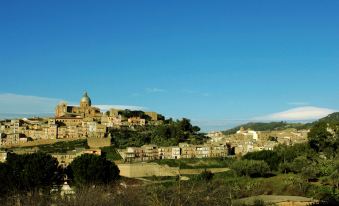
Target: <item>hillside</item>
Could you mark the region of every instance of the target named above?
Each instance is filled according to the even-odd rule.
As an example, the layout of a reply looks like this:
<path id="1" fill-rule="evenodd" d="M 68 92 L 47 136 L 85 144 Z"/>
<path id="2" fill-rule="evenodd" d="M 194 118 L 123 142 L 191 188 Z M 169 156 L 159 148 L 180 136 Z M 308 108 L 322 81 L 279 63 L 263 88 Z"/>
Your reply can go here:
<path id="1" fill-rule="evenodd" d="M 320 119 L 314 122 L 313 124 L 319 122 L 326 122 L 330 123 L 339 122 L 339 112 L 334 112 L 336 113 L 333 113 L 329 115 L 326 117 Z"/>
<path id="2" fill-rule="evenodd" d="M 305 124 L 301 123 L 291 123 L 280 121 L 282 122 L 271 122 L 267 123 L 257 122 L 252 122 L 244 124 L 222 132 L 222 133 L 228 135 L 228 134 L 232 134 L 236 133 L 242 126 L 245 129 L 252 129 L 258 131 L 270 131 L 288 129 L 299 129 L 297 130 L 304 129 L 310 129 L 315 123 L 320 122 L 329 122 L 327 123 L 339 122 L 339 112 L 337 112 L 329 115 L 314 122 Z"/>
<path id="3" fill-rule="evenodd" d="M 310 128 L 310 124 L 297 123 L 277 122 L 261 123 L 263 122 L 250 122 L 233 128 L 222 132 L 223 133 L 227 135 L 230 134 L 234 134 L 242 127 L 245 129 L 252 129 L 256 131 L 270 131 L 288 129 L 306 129 Z"/>

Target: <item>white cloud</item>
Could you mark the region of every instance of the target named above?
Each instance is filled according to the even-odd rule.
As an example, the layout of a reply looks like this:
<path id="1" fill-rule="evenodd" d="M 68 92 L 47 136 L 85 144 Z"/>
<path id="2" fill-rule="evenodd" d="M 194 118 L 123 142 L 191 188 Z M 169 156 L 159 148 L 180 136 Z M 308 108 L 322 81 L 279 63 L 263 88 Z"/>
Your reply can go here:
<path id="1" fill-rule="evenodd" d="M 166 91 L 164 89 L 156 88 L 146 88 L 146 92 L 149 93 L 161 93 Z"/>
<path id="2" fill-rule="evenodd" d="M 316 120 L 320 118 L 322 118 L 334 112 L 335 112 L 335 110 L 326 108 L 315 107 L 311 106 L 306 106 L 308 107 L 300 107 L 294 108 L 289 110 L 271 114 L 262 117 L 254 118 L 254 120 L 259 121 L 307 121 Z"/>
<path id="3" fill-rule="evenodd" d="M 147 88 L 142 91 L 132 93 L 131 96 L 135 97 L 139 97 L 147 95 L 149 95 L 154 94 L 159 93 L 157 94 L 167 92 L 166 90 L 158 88 Z"/>
<path id="4" fill-rule="evenodd" d="M 289 102 L 286 104 L 296 106 L 305 106 L 310 104 L 307 102 Z"/>
<path id="5" fill-rule="evenodd" d="M 2 93 L 0 96 L 0 119 L 11 118 L 15 118 L 37 116 L 54 116 L 54 110 L 56 106 L 59 102 L 63 101 L 62 99 L 43 97 L 16 94 L 8 93 Z M 123 109 L 138 110 L 144 110 L 148 108 L 138 106 L 120 105 L 96 105 L 97 108 L 98 106 L 101 110 L 106 111 L 111 108 Z M 71 103 L 68 105 L 76 105 Z"/>
<path id="6" fill-rule="evenodd" d="M 8 93 L 2 93 L 4 94 L 0 94 L 0 113 L 23 114 L 49 113 L 54 111 L 55 106 L 61 101 L 61 99 L 42 97 L 35 96 L 23 95 Z"/>
<path id="7" fill-rule="evenodd" d="M 210 95 L 209 93 L 205 92 L 201 92 L 193 90 L 185 89 L 183 90 L 181 90 L 181 92 L 186 94 L 193 95 L 201 96 L 205 97 L 209 97 Z"/>
<path id="8" fill-rule="evenodd" d="M 197 92 L 192 90 L 186 89 L 182 90 L 183 93 L 190 94 L 196 94 Z"/>

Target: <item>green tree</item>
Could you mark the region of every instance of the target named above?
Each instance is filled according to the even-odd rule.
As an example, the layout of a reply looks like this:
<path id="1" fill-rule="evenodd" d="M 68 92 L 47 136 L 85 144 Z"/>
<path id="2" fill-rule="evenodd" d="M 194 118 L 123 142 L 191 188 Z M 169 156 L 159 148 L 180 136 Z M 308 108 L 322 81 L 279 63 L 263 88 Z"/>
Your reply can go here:
<path id="1" fill-rule="evenodd" d="M 62 176 L 61 175 L 61 171 L 59 167 L 58 168 L 58 163 L 57 159 L 48 154 L 40 153 L 36 153 L 32 154 L 27 154 L 23 155 L 9 154 L 7 158 L 6 164 L 7 164 L 12 173 L 10 177 L 14 179 L 10 180 L 15 184 L 17 189 L 23 189 L 27 190 L 35 188 L 47 187 L 52 185 L 52 183 L 56 183 L 60 181 Z"/>
<path id="2" fill-rule="evenodd" d="M 8 164 L 4 163 L 0 163 L 0 181 L 1 185 L 0 190 L 0 196 L 4 196 L 9 192 L 15 188 L 16 183 L 12 180 L 14 180 L 13 172 L 11 168 L 10 168 Z"/>
<path id="3" fill-rule="evenodd" d="M 183 118 L 182 120 L 177 123 L 179 123 L 179 127 L 182 131 L 187 132 L 192 132 L 193 127 L 192 126 L 189 119 Z"/>
<path id="4" fill-rule="evenodd" d="M 85 154 L 77 158 L 76 157 L 69 167 L 69 174 L 77 184 L 83 185 L 88 184 L 101 184 L 108 183 L 115 180 L 119 178 L 119 170 L 117 166 L 113 163 L 100 156 L 88 154 Z"/>
<path id="5" fill-rule="evenodd" d="M 331 157 L 335 156 L 339 145 L 339 139 L 338 124 L 323 122 L 317 122 L 311 129 L 308 135 L 308 138 L 310 146 L 313 149 L 317 152 L 324 152 L 327 156 Z"/>
<path id="6" fill-rule="evenodd" d="M 291 168 L 292 172 L 297 173 L 301 173 L 303 168 L 307 167 L 307 166 L 312 163 L 307 159 L 308 158 L 304 156 L 300 156 L 296 158 L 295 158 L 291 164 Z"/>
<path id="7" fill-rule="evenodd" d="M 296 144 L 292 146 L 283 145 L 279 145 L 273 149 L 276 152 L 283 163 L 290 162 L 292 162 L 295 158 L 303 155 L 308 157 L 311 158 L 312 158 L 318 155 L 316 153 L 314 150 L 312 150 L 308 143 L 299 143 L 301 144 Z"/>

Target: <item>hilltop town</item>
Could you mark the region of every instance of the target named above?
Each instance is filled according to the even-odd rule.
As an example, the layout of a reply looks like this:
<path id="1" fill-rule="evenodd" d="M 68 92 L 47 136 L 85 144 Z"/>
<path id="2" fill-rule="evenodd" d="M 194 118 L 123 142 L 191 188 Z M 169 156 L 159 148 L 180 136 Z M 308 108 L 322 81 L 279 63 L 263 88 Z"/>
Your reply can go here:
<path id="1" fill-rule="evenodd" d="M 110 182 L 119 181 L 121 186 L 120 190 L 125 192 L 134 185 L 127 185 L 129 181 L 142 181 L 137 183 L 142 188 L 140 192 L 146 192 L 144 183 L 159 184 L 158 178 L 165 178 L 164 184 L 168 182 L 174 184 L 168 188 L 176 188 L 175 183 L 182 181 L 198 183 L 201 189 L 215 176 L 216 181 L 228 181 L 224 176 L 241 180 L 245 180 L 236 187 L 247 188 L 251 184 L 262 184 L 256 177 L 270 178 L 268 183 L 279 184 L 291 189 L 287 194 L 299 194 L 306 196 L 307 192 L 300 192 L 300 184 L 305 184 L 304 179 L 300 180 L 298 175 L 306 176 L 306 184 L 310 186 L 309 179 L 320 177 L 321 171 L 313 171 L 315 162 L 325 162 L 320 164 L 334 165 L 334 159 L 327 163 L 324 154 L 330 157 L 336 152 L 332 147 L 324 146 L 324 153 L 319 156 L 310 145 L 310 141 L 324 141 L 318 140 L 317 132 L 325 133 L 329 136 L 337 137 L 337 124 L 338 114 L 334 113 L 325 118 L 318 120 L 319 127 L 317 123 L 296 127 L 282 123 L 268 123 L 267 128 L 274 128 L 257 131 L 247 127 L 254 124 L 248 124 L 226 131 L 210 132 L 206 134 L 200 132 L 200 128 L 191 124 L 189 120 L 184 118 L 180 120 L 166 119 L 161 115 L 155 112 L 122 110 L 112 108 L 104 113 L 94 106 L 86 91 L 81 98 L 79 106 L 71 106 L 66 103 L 62 102 L 56 106 L 54 117 L 6 120 L 0 121 L 0 166 L 9 168 L 10 173 L 0 173 L 7 182 L 5 192 L 9 192 L 16 187 L 9 184 L 17 178 L 11 175 L 18 172 L 27 179 L 19 179 L 18 187 L 22 187 L 21 183 L 32 177 L 33 173 L 23 174 L 27 169 L 17 168 L 18 162 L 28 168 L 38 165 L 37 170 L 46 170 L 45 161 L 53 165 L 53 171 L 46 171 L 45 174 L 59 174 L 57 185 L 52 182 L 47 184 L 53 187 L 50 192 L 54 190 L 62 195 L 73 196 L 79 176 L 84 173 L 83 181 L 91 183 L 91 177 L 97 177 L 99 182 L 106 182 L 105 177 L 111 177 Z M 257 189 L 251 189 L 252 194 L 247 195 L 245 190 L 240 189 L 240 194 L 233 193 L 237 198 L 254 196 Z M 299 199 L 278 196 L 280 202 L 298 202 Z M 323 175 L 329 178 L 338 173 L 336 169 L 328 167 L 330 172 Z M 313 199 L 300 197 L 303 205 L 313 202 Z M 282 179 L 277 179 L 282 177 L 297 181 L 299 187 Z M 310 160 L 305 157 L 305 153 L 310 153 L 316 161 Z M 234 189 L 227 183 L 221 185 L 225 189 Z M 225 197 L 220 200 L 228 201 Z M 185 192 L 189 186 L 185 185 Z M 117 180 L 120 175 L 123 179 Z M 335 142 L 333 148 L 337 148 Z M 96 169 L 85 169 L 92 167 Z M 273 125 L 278 125 L 275 129 Z M 100 170 L 101 175 L 97 175 Z M 294 174 L 284 174 L 288 172 Z"/>
<path id="2" fill-rule="evenodd" d="M 54 117 L 38 118 L 26 118 L 0 121 L 0 147 L 27 146 L 25 145 L 53 143 L 53 140 L 63 140 L 88 139 L 95 138 L 103 143 L 103 145 L 110 146 L 110 138 L 108 132 L 108 128 L 114 128 L 129 127 L 162 124 L 163 117 L 155 112 L 132 111 L 116 109 L 113 108 L 106 112 L 101 112 L 99 108 L 93 106 L 90 98 L 86 91 L 80 100 L 79 106 L 71 106 L 64 102 L 62 102 L 56 106 Z"/>
<path id="3" fill-rule="evenodd" d="M 136 128 L 145 128 L 149 126 L 160 126 L 165 124 L 165 118 L 161 115 L 155 112 L 122 110 L 112 108 L 105 112 L 101 112 L 99 108 L 92 106 L 92 101 L 86 91 L 81 98 L 79 106 L 71 106 L 64 102 L 60 103 L 55 107 L 55 117 L 37 118 L 28 118 L 0 121 L 0 147 L 7 148 L 15 147 L 36 146 L 47 144 L 52 144 L 61 141 L 87 140 L 86 141 L 91 150 L 79 147 L 77 151 L 69 151 L 64 154 L 52 154 L 67 166 L 74 158 L 84 153 L 90 153 L 101 154 L 101 148 L 112 146 L 112 131 L 119 131 L 123 129 L 133 130 Z M 276 146 L 280 144 L 289 145 L 306 142 L 308 130 L 287 129 L 276 131 L 256 131 L 249 129 L 240 128 L 235 134 L 225 134 L 221 132 L 211 132 L 205 135 L 205 140 L 195 144 L 180 136 L 180 134 L 187 135 L 187 132 L 177 134 L 181 140 L 176 141 L 170 145 L 146 144 L 140 147 L 132 146 L 129 142 L 122 148 L 116 150 L 124 162 L 139 162 L 166 159 L 216 158 L 214 157 L 241 156 L 253 151 L 272 150 Z M 200 130 L 190 125 L 189 121 L 184 122 L 178 124 L 184 124 L 184 127 L 188 127 L 187 131 L 194 132 Z"/>

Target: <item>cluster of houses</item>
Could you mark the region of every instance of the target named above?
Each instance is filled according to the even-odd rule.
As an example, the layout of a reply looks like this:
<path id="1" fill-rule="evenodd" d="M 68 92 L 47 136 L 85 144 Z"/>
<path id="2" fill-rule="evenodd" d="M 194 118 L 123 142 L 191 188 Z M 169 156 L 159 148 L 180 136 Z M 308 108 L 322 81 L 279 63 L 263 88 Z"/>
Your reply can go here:
<path id="1" fill-rule="evenodd" d="M 199 158 L 204 158 L 223 157 L 227 157 L 232 152 L 230 146 L 226 144 L 215 144 L 193 145 L 185 143 L 181 143 L 177 146 L 159 147 L 156 145 L 145 145 L 141 147 L 127 147 L 126 149 L 122 149 L 118 150 L 119 153 L 125 162 L 136 162 L 149 161 L 163 159 L 176 159 Z"/>
<path id="2" fill-rule="evenodd" d="M 147 124 L 161 124 L 163 120 L 159 120 L 159 115 L 155 112 L 140 112 L 144 115 L 126 117 L 122 114 L 124 110 L 115 109 L 111 109 L 105 113 L 101 112 L 99 108 L 93 107 L 92 108 L 91 101 L 86 92 L 80 100 L 80 106 L 69 106 L 65 103 L 60 103 L 55 110 L 55 117 L 45 118 L 29 118 L 0 121 L 0 146 L 6 146 L 21 145 L 29 141 L 57 139 L 75 139 L 93 137 L 97 137 L 104 138 L 108 136 L 107 132 L 109 128 L 115 128 L 140 126 L 144 126 Z"/>
<path id="3" fill-rule="evenodd" d="M 280 144 L 289 145 L 306 142 L 308 130 L 299 130 L 291 129 L 279 131 L 255 131 L 250 129 L 246 130 L 242 128 L 235 134 L 229 135 L 225 135 L 220 132 L 212 132 L 207 135 L 210 139 L 205 145 L 193 145 L 185 143 L 181 143 L 177 146 L 163 147 L 159 147 L 156 145 L 145 145 L 141 147 L 130 147 L 118 150 L 125 162 L 133 162 L 148 161 L 162 159 L 171 159 L 194 158 L 202 158 L 225 157 L 232 155 L 241 156 L 249 152 L 252 152 L 266 150 L 272 150 Z"/>
<path id="4" fill-rule="evenodd" d="M 254 131 L 254 130 L 242 128 L 234 134 L 229 135 L 225 135 L 220 132 L 212 132 L 208 134 L 211 143 L 230 144 L 234 150 L 234 155 L 243 155 L 249 152 L 259 151 L 266 150 L 273 150 L 278 144 L 290 145 L 290 146 L 298 143 L 302 143 L 307 142 L 307 135 L 310 130 L 303 130 L 289 129 L 278 131 Z"/>

